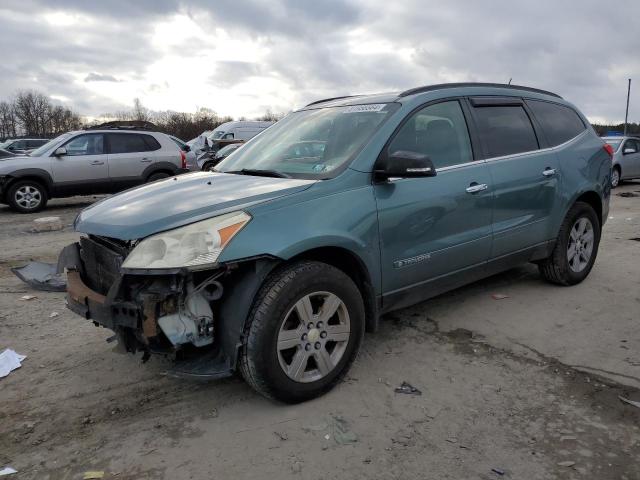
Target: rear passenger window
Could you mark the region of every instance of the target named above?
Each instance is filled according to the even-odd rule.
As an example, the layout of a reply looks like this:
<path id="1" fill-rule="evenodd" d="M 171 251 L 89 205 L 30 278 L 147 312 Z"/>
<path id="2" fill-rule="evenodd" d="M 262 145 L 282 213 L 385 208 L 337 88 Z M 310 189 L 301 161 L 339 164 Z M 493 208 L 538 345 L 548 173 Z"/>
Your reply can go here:
<path id="1" fill-rule="evenodd" d="M 412 115 L 398 132 L 390 144 L 387 153 L 392 154 L 397 151 L 410 151 L 428 155 L 436 168 L 440 168 L 469 162 L 473 160 L 472 150 L 466 123 L 462 110 L 458 101 L 448 101 L 425 107 Z"/>
<path id="2" fill-rule="evenodd" d="M 527 100 L 528 105 L 541 126 L 547 139 L 551 146 L 557 146 L 575 137 L 585 130 L 586 128 L 578 114 L 571 108 L 561 105 L 543 101 L 533 100 Z"/>
<path id="3" fill-rule="evenodd" d="M 162 148 L 156 139 L 149 135 L 137 134 L 117 134 L 109 134 L 110 153 L 114 154 L 129 153 L 143 152 L 156 150 Z"/>
<path id="4" fill-rule="evenodd" d="M 496 157 L 537 150 L 539 148 L 537 138 L 530 120 L 526 112 L 522 106 L 483 106 L 475 108 L 475 115 L 477 119 L 479 133 L 486 147 L 488 157 Z"/>

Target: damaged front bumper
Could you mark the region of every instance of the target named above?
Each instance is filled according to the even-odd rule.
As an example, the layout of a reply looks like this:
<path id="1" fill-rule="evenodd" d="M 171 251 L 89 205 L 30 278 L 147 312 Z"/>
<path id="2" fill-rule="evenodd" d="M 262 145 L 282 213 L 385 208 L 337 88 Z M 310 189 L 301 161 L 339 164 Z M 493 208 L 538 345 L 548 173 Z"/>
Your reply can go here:
<path id="1" fill-rule="evenodd" d="M 121 266 L 127 253 L 126 245 L 98 237 L 82 237 L 80 242 L 68 246 L 61 252 L 60 261 L 67 272 L 67 308 L 97 325 L 114 331 L 121 351 L 133 353 L 143 351 L 143 360 L 148 359 L 151 353 L 163 355 L 173 361 L 169 373 L 177 376 L 207 378 L 220 378 L 232 375 L 235 366 L 236 342 L 229 343 L 217 338 L 215 324 L 216 301 L 221 298 L 223 288 L 218 279 L 229 274 L 227 266 L 212 270 L 196 272 L 180 270 L 137 274 L 122 272 Z"/>

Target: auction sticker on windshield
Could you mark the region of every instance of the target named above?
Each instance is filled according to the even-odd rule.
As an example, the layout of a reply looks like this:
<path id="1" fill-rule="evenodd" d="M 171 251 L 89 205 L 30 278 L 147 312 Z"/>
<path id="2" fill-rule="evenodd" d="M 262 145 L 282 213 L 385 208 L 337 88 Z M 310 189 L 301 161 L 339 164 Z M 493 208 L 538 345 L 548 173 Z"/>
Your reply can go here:
<path id="1" fill-rule="evenodd" d="M 343 112 L 344 113 L 371 112 L 380 112 L 387 104 L 369 104 L 367 105 L 360 105 L 350 106 L 344 109 Z"/>

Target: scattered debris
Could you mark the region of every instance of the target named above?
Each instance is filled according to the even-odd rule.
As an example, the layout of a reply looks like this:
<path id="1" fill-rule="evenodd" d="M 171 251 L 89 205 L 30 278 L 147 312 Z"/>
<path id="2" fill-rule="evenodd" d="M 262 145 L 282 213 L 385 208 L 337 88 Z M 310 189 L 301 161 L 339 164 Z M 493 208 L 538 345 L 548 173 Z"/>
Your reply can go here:
<path id="1" fill-rule="evenodd" d="M 457 442 L 457 438 L 453 437 L 449 438 L 447 438 L 446 441 L 450 443 L 456 444 Z"/>
<path id="2" fill-rule="evenodd" d="M 49 316 L 49 318 L 54 318 L 59 316 L 59 313 L 55 311 L 53 311 Z"/>
<path id="3" fill-rule="evenodd" d="M 633 237 L 631 238 L 630 239 L 630 240 L 637 241 L 639 241 L 640 243 L 640 237 Z"/>
<path id="4" fill-rule="evenodd" d="M 640 196 L 639 194 L 632 192 L 622 192 L 617 194 L 618 196 L 627 198 L 638 197 Z"/>
<path id="5" fill-rule="evenodd" d="M 330 434 L 325 434 L 324 436 L 325 440 L 329 440 L 330 438 Z"/>
<path id="6" fill-rule="evenodd" d="M 421 391 L 405 381 L 403 381 L 400 387 L 396 387 L 395 390 L 396 393 L 408 394 L 413 395 L 422 395 Z"/>
<path id="7" fill-rule="evenodd" d="M 574 441 L 578 438 L 572 435 L 564 435 L 566 436 L 561 436 L 560 441 Z"/>
<path id="8" fill-rule="evenodd" d="M 32 295 L 23 295 L 23 296 L 19 298 L 24 301 L 29 301 L 34 299 L 37 298 L 36 296 Z"/>
<path id="9" fill-rule="evenodd" d="M 21 367 L 21 362 L 25 360 L 27 355 L 22 355 L 17 353 L 11 349 L 5 349 L 0 355 L 0 378 L 6 377 L 10 372 L 16 369 Z"/>
<path id="10" fill-rule="evenodd" d="M 62 230 L 64 227 L 60 217 L 51 216 L 53 217 L 44 217 L 38 218 L 33 221 L 33 226 L 32 231 L 37 233 L 41 232 L 45 232 Z"/>
<path id="11" fill-rule="evenodd" d="M 492 468 L 491 471 L 496 474 L 502 476 L 506 473 L 505 472 L 503 469 L 497 468 Z"/>
<path id="12" fill-rule="evenodd" d="M 6 466 L 0 470 L 0 476 L 10 475 L 16 473 L 18 471 L 9 466 Z"/>
<path id="13" fill-rule="evenodd" d="M 57 265 L 36 261 L 20 267 L 10 269 L 16 276 L 33 288 L 37 290 L 62 292 L 66 290 L 66 280 L 62 271 Z"/>
<path id="14" fill-rule="evenodd" d="M 497 293 L 493 294 L 490 296 L 495 300 L 500 300 L 504 299 L 509 298 L 509 296 L 505 294 Z"/>
<path id="15" fill-rule="evenodd" d="M 281 441 L 285 441 L 288 440 L 288 436 L 285 432 L 281 432 L 275 431 L 273 432 Z"/>
<path id="16" fill-rule="evenodd" d="M 349 429 L 349 425 L 347 421 L 343 418 L 339 416 L 333 416 L 333 436 L 336 443 L 342 445 L 350 444 L 354 443 L 358 441 L 357 435 Z"/>
<path id="17" fill-rule="evenodd" d="M 574 466 L 576 462 L 574 461 L 562 461 L 557 463 L 557 465 L 563 467 L 570 467 Z"/>
<path id="18" fill-rule="evenodd" d="M 619 396 L 618 398 L 623 402 L 638 408 L 640 408 L 640 401 L 635 401 Z"/>
<path id="19" fill-rule="evenodd" d="M 83 480 L 89 480 L 102 479 L 104 476 L 104 471 L 88 471 L 84 473 Z"/>

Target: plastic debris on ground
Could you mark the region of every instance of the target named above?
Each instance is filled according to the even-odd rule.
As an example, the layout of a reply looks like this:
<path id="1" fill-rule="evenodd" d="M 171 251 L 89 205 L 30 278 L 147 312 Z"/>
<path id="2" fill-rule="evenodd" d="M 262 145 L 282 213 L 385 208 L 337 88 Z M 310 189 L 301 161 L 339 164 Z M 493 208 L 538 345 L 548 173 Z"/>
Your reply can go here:
<path id="1" fill-rule="evenodd" d="M 497 468 L 492 468 L 491 471 L 496 474 L 502 476 L 506 473 L 505 472 L 503 469 Z"/>
<path id="2" fill-rule="evenodd" d="M 89 480 L 102 479 L 104 476 L 104 471 L 88 471 L 84 473 L 83 480 Z"/>
<path id="3" fill-rule="evenodd" d="M 349 429 L 349 425 L 347 421 L 343 418 L 336 415 L 333 419 L 333 436 L 336 443 L 342 445 L 350 444 L 354 443 L 358 441 L 357 435 Z"/>
<path id="4" fill-rule="evenodd" d="M 421 391 L 405 381 L 406 382 L 402 382 L 401 386 L 395 388 L 395 392 L 398 393 L 413 395 L 422 395 Z"/>
<path id="5" fill-rule="evenodd" d="M 16 369 L 21 367 L 21 362 L 25 360 L 27 355 L 22 355 L 17 353 L 13 350 L 9 349 L 5 349 L 0 355 L 0 378 L 6 377 L 10 372 Z"/>
<path id="6" fill-rule="evenodd" d="M 29 301 L 34 299 L 37 298 L 36 296 L 32 295 L 25 295 L 19 298 L 24 301 Z"/>
<path id="7" fill-rule="evenodd" d="M 0 476 L 10 475 L 13 474 L 17 473 L 17 470 L 16 470 L 9 466 L 6 466 L 0 470 Z"/>
<path id="8" fill-rule="evenodd" d="M 623 402 L 638 408 L 640 408 L 640 401 L 635 401 L 619 396 L 618 398 Z"/>
<path id="9" fill-rule="evenodd" d="M 16 276 L 36 290 L 61 292 L 66 290 L 66 280 L 64 275 L 57 265 L 36 261 L 20 267 L 10 269 Z"/>
<path id="10" fill-rule="evenodd" d="M 560 461 L 562 462 L 558 462 L 558 466 L 565 467 L 571 467 L 575 465 L 575 462 L 573 461 Z"/>
<path id="11" fill-rule="evenodd" d="M 54 311 L 55 312 L 51 312 L 51 315 L 50 313 L 49 318 L 54 318 L 59 316 L 59 313 Z"/>
<path id="12" fill-rule="evenodd" d="M 495 293 L 497 294 L 492 294 L 491 297 L 495 300 L 500 300 L 504 299 L 509 298 L 509 296 L 505 294 Z"/>

